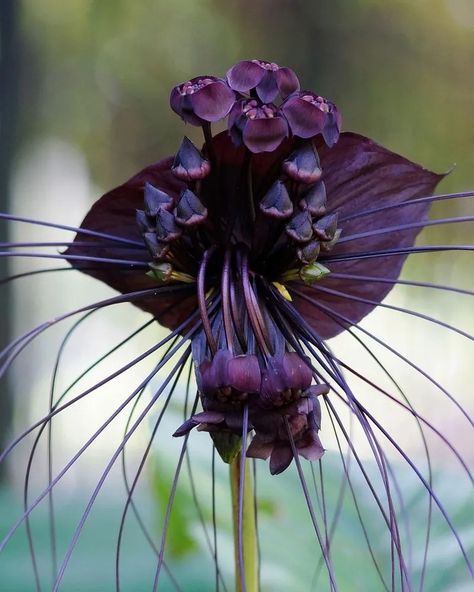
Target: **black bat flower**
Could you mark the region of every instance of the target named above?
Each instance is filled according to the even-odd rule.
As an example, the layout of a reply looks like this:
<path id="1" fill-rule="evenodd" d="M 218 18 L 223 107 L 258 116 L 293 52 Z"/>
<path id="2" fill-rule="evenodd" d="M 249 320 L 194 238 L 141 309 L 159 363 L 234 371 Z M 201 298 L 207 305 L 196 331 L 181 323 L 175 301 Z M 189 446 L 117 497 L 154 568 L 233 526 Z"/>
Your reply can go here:
<path id="1" fill-rule="evenodd" d="M 328 421 L 347 443 L 369 486 L 386 525 L 391 540 L 393 573 L 399 571 L 400 591 L 415 589 L 395 512 L 389 464 L 378 438 L 382 435 L 415 472 L 450 527 L 471 574 L 472 568 L 462 541 L 430 483 L 389 432 L 363 404 L 344 377 L 349 372 L 414 416 L 417 422 L 440 437 L 467 470 L 464 460 L 443 435 L 404 400 L 395 397 L 364 376 L 364 370 L 343 362 L 328 348 L 327 340 L 354 327 L 377 306 L 387 307 L 432 321 L 468 337 L 466 333 L 432 317 L 382 303 L 398 280 L 408 254 L 472 249 L 467 246 L 414 246 L 417 235 L 427 225 L 466 221 L 473 218 L 428 220 L 429 208 L 434 200 L 461 196 L 431 196 L 443 175 L 435 174 L 360 135 L 341 131 L 341 117 L 333 103 L 310 91 L 299 91 L 299 81 L 291 70 L 264 61 L 241 62 L 229 70 L 226 80 L 210 76 L 198 77 L 174 88 L 170 105 L 186 122 L 204 127 L 205 143 L 201 151 L 186 137 L 176 154 L 144 169 L 122 185 L 105 194 L 90 208 L 73 241 L 61 256 L 75 268 L 108 284 L 122 295 L 71 313 L 86 312 L 120 302 L 133 302 L 172 333 L 141 357 L 164 350 L 157 366 L 115 413 L 135 399 L 167 360 L 180 356 L 169 376 L 128 431 L 99 482 L 56 576 L 54 590 L 58 588 L 83 524 L 107 474 L 129 438 L 171 382 L 176 380 L 190 358 L 193 363 L 197 388 L 195 404 L 173 435 L 185 438 L 176 476 L 176 481 L 191 430 L 207 431 L 224 462 L 240 464 L 240 494 L 244 493 L 245 457 L 268 459 L 271 474 L 282 473 L 294 460 L 326 567 L 331 591 L 337 590 L 337 574 L 332 563 L 327 523 L 322 536 L 299 457 L 319 462 L 325 452 L 319 429 Z M 381 476 L 383 494 L 375 491 L 338 411 L 343 404 L 360 425 L 370 445 Z M 245 589 L 242 499 L 240 495 L 237 532 L 241 590 Z M 68 404 L 58 401 L 51 405 L 50 413 L 17 439 L 3 457 L 32 429 L 43 429 Z M 40 327 L 4 351 L 10 357 L 46 328 Z M 75 457 L 31 506 L 25 508 L 24 520 L 75 461 Z M 209 124 L 228 115 L 228 130 L 213 136 Z M 164 528 L 153 589 L 157 588 L 167 534 Z M 380 571 L 364 528 L 365 540 L 384 589 L 389 589 L 386 577 Z M 443 390 L 430 376 L 387 344 L 377 340 Z M 140 472 L 127 486 L 128 496 L 120 533 Z M 272 103 L 279 93 L 284 101 L 279 105 Z"/>

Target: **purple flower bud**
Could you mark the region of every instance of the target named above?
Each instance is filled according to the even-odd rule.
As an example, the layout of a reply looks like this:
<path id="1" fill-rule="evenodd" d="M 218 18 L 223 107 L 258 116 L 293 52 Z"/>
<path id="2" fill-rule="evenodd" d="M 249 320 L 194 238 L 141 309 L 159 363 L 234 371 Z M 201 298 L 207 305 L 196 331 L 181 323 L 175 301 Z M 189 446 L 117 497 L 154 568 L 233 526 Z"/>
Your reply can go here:
<path id="1" fill-rule="evenodd" d="M 158 212 L 162 209 L 170 211 L 174 206 L 173 198 L 166 193 L 147 182 L 144 187 L 144 199 L 145 211 L 148 216 L 153 217 L 157 216 Z"/>
<path id="2" fill-rule="evenodd" d="M 284 67 L 279 67 L 277 64 L 254 59 L 242 61 L 230 68 L 226 75 L 229 84 L 231 88 L 237 91 L 246 93 L 254 89 L 258 97 L 265 103 L 274 101 L 278 94 L 284 99 L 292 93 L 298 90 L 300 86 L 297 76 L 291 69 Z"/>
<path id="3" fill-rule="evenodd" d="M 293 216 L 287 224 L 285 228 L 286 233 L 296 242 L 300 243 L 304 243 L 310 240 L 313 235 L 313 228 L 310 214 L 306 211 L 302 211 Z"/>
<path id="4" fill-rule="evenodd" d="M 288 387 L 293 390 L 304 390 L 308 388 L 311 383 L 312 377 L 312 370 L 309 364 L 308 358 L 304 358 L 299 354 L 295 352 L 286 352 L 283 357 L 283 367 L 285 374 L 285 380 Z"/>
<path id="5" fill-rule="evenodd" d="M 295 352 L 286 352 L 282 355 L 272 357 L 268 359 L 266 368 L 262 371 L 261 394 L 261 399 L 267 403 L 279 405 L 290 402 L 294 393 L 300 391 L 304 391 L 310 386 L 312 378 L 312 371 L 307 361 Z"/>
<path id="6" fill-rule="evenodd" d="M 217 351 L 212 360 L 213 361 L 206 360 L 201 364 L 200 369 L 202 380 L 201 387 L 204 393 L 211 395 L 222 389 L 232 389 L 240 393 L 258 393 L 260 389 L 261 374 L 257 356 L 248 354 L 235 356 L 227 349 L 222 349 Z"/>
<path id="7" fill-rule="evenodd" d="M 162 251 L 162 244 L 158 242 L 155 232 L 146 232 L 143 236 L 146 245 L 148 250 L 154 259 L 158 259 L 161 255 Z"/>
<path id="8" fill-rule="evenodd" d="M 337 212 L 323 217 L 313 224 L 313 229 L 316 236 L 322 241 L 331 241 L 335 236 L 337 230 L 338 216 Z"/>
<path id="9" fill-rule="evenodd" d="M 304 264 L 310 264 L 317 260 L 320 250 L 320 244 L 318 240 L 311 240 L 311 241 L 297 250 L 297 256 L 300 261 Z"/>
<path id="10" fill-rule="evenodd" d="M 322 174 L 319 156 L 312 142 L 308 141 L 291 153 L 289 157 L 285 159 L 282 165 L 282 170 L 291 178 L 298 182 L 308 184 L 313 183 L 319 180 Z"/>
<path id="11" fill-rule="evenodd" d="M 319 181 L 309 187 L 303 194 L 299 204 L 301 208 L 308 211 L 313 216 L 320 216 L 324 214 L 326 210 L 326 205 L 327 201 L 325 185 L 323 181 Z"/>
<path id="12" fill-rule="evenodd" d="M 270 188 L 260 202 L 259 206 L 262 213 L 270 217 L 278 219 L 284 219 L 290 217 L 293 211 L 293 206 L 287 190 L 283 182 L 278 179 Z"/>
<path id="13" fill-rule="evenodd" d="M 176 221 L 183 226 L 193 226 L 201 223 L 205 221 L 208 213 L 207 210 L 198 197 L 190 189 L 184 189 L 181 194 L 176 211 Z"/>
<path id="14" fill-rule="evenodd" d="M 236 102 L 229 115 L 228 127 L 233 141 L 236 145 L 244 144 L 252 153 L 270 152 L 276 149 L 288 135 L 289 132 L 286 120 L 275 106 L 271 104 L 263 104 L 254 99 L 243 99 Z"/>
<path id="15" fill-rule="evenodd" d="M 223 119 L 229 112 L 235 100 L 235 93 L 224 80 L 213 76 L 200 76 L 192 79 L 173 88 L 170 97 L 170 107 L 185 121 L 193 125 L 200 126 L 207 122 L 214 122 Z"/>
<path id="16" fill-rule="evenodd" d="M 303 138 L 311 138 L 322 132 L 325 142 L 331 148 L 338 140 L 342 122 L 341 117 L 334 104 L 320 96 L 310 91 L 300 91 L 290 96 L 282 105 L 281 109 L 287 119 L 293 135 Z"/>
<path id="17" fill-rule="evenodd" d="M 228 374 L 230 386 L 240 392 L 256 393 L 260 390 L 261 374 L 257 356 L 253 355 L 239 355 L 229 360 L 228 365 Z"/>
<path id="18" fill-rule="evenodd" d="M 178 178 L 187 182 L 205 178 L 209 174 L 211 169 L 209 161 L 204 158 L 196 146 L 186 137 L 184 137 L 181 145 L 175 157 L 171 171 Z"/>
<path id="19" fill-rule="evenodd" d="M 166 243 L 174 241 L 181 236 L 182 232 L 181 228 L 177 225 L 176 220 L 174 215 L 166 210 L 160 209 L 156 218 L 156 235 L 158 240 Z"/>
<path id="20" fill-rule="evenodd" d="M 137 208 L 136 213 L 136 222 L 142 234 L 149 232 L 154 231 L 154 221 L 152 222 L 143 210 L 138 210 Z"/>

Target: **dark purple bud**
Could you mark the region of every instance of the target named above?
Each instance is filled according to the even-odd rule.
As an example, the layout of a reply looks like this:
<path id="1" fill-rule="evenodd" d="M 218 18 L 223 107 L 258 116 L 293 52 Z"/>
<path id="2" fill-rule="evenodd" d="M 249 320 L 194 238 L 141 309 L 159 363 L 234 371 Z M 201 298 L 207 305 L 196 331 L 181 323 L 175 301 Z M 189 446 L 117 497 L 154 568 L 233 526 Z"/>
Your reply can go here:
<path id="1" fill-rule="evenodd" d="M 233 389 L 240 393 L 258 393 L 260 389 L 261 375 L 258 359 L 255 355 L 248 354 L 235 356 L 227 349 L 221 349 L 216 352 L 211 362 L 206 360 L 201 364 L 200 369 L 202 380 L 202 391 L 207 394 L 212 394 L 221 389 Z"/>
<path id="2" fill-rule="evenodd" d="M 325 252 L 331 251 L 334 246 L 335 246 L 339 239 L 342 232 L 342 228 L 338 228 L 335 233 L 332 239 L 321 243 L 321 250 Z"/>
<path id="3" fill-rule="evenodd" d="M 325 213 L 327 201 L 325 185 L 323 181 L 319 181 L 309 187 L 308 190 L 304 192 L 299 203 L 300 207 L 308 211 L 313 216 L 321 216 Z"/>
<path id="4" fill-rule="evenodd" d="M 230 68 L 226 75 L 230 87 L 237 91 L 246 93 L 254 89 L 262 102 L 266 103 L 271 102 L 276 98 L 278 94 L 284 99 L 292 93 L 298 90 L 300 87 L 298 79 L 296 75 L 291 69 L 284 67 L 280 68 L 277 64 L 254 59 L 242 61 Z"/>
<path id="5" fill-rule="evenodd" d="M 154 231 L 154 224 L 150 220 L 143 210 L 136 210 L 136 222 L 142 234 L 149 232 Z"/>
<path id="6" fill-rule="evenodd" d="M 270 459 L 270 472 L 273 476 L 279 474 L 285 470 L 291 463 L 293 459 L 293 453 L 290 444 L 287 442 L 278 442 L 274 447 Z"/>
<path id="7" fill-rule="evenodd" d="M 260 389 L 261 379 L 261 373 L 257 356 L 248 354 L 236 356 L 228 361 L 228 373 L 229 385 L 236 390 L 240 392 L 258 393 Z"/>
<path id="8" fill-rule="evenodd" d="M 313 235 L 313 230 L 311 217 L 308 211 L 301 211 L 290 219 L 285 228 L 286 233 L 295 241 L 299 243 L 304 243 L 309 241 Z"/>
<path id="9" fill-rule="evenodd" d="M 182 233 L 182 229 L 178 226 L 174 215 L 166 210 L 160 209 L 156 218 L 156 235 L 158 240 L 166 243 L 171 242 L 180 237 Z"/>
<path id="10" fill-rule="evenodd" d="M 164 192 L 147 182 L 144 187 L 144 197 L 145 211 L 148 216 L 153 217 L 157 216 L 158 212 L 162 209 L 170 211 L 174 206 L 173 198 Z"/>
<path id="11" fill-rule="evenodd" d="M 318 181 L 321 177 L 322 173 L 319 156 L 311 140 L 310 141 L 305 143 L 290 154 L 290 156 L 283 162 L 282 167 L 283 172 L 298 182 L 308 184 Z"/>
<path id="12" fill-rule="evenodd" d="M 331 241 L 335 236 L 337 230 L 338 216 L 337 212 L 323 217 L 316 221 L 313 225 L 313 229 L 316 236 L 322 241 Z"/>
<path id="13" fill-rule="evenodd" d="M 282 219 L 288 218 L 293 213 L 293 206 L 287 190 L 283 182 L 278 179 L 270 188 L 261 201 L 259 205 L 261 212 L 266 215 L 273 218 Z"/>
<path id="14" fill-rule="evenodd" d="M 305 390 L 310 386 L 312 379 L 312 371 L 307 358 L 303 359 L 300 355 L 295 352 L 286 352 L 283 357 L 283 362 L 282 366 L 284 371 L 284 375 L 285 385 L 292 390 Z"/>
<path id="15" fill-rule="evenodd" d="M 149 251 L 153 258 L 158 258 L 161 250 L 161 246 L 156 237 L 155 232 L 146 232 L 143 236 L 146 245 Z"/>
<path id="16" fill-rule="evenodd" d="M 296 136 L 303 138 L 311 138 L 322 132 L 325 141 L 329 147 L 333 146 L 338 140 L 342 122 L 341 117 L 334 104 L 310 91 L 300 91 L 290 96 L 281 107 L 282 110 L 289 123 L 292 133 Z"/>
<path id="17" fill-rule="evenodd" d="M 235 100 L 235 94 L 225 81 L 213 76 L 203 76 L 194 78 L 189 81 L 174 87 L 170 96 L 170 107 L 185 121 L 193 125 L 200 126 L 207 122 L 214 122 L 223 119 L 229 112 Z"/>
<path id="18" fill-rule="evenodd" d="M 262 372 L 262 379 L 260 393 L 263 400 L 267 403 L 280 405 L 291 400 L 293 392 L 305 390 L 310 386 L 312 378 L 312 371 L 306 360 L 295 352 L 285 352 L 283 355 L 272 357 L 267 360 L 267 366 Z"/>
<path id="19" fill-rule="evenodd" d="M 173 165 L 171 169 L 173 174 L 178 178 L 187 182 L 205 178 L 210 173 L 211 167 L 209 161 L 204 158 L 196 146 L 186 137 L 184 137 L 181 145 L 175 157 Z"/>
<path id="20" fill-rule="evenodd" d="M 259 101 L 252 99 L 250 100 L 244 99 L 235 103 L 229 115 L 228 127 L 233 141 L 236 145 L 244 144 L 252 153 L 270 152 L 276 149 L 288 135 L 288 126 L 285 119 L 274 105 L 261 104 Z"/>
<path id="21" fill-rule="evenodd" d="M 207 210 L 199 198 L 190 189 L 184 189 L 181 194 L 176 211 L 176 221 L 180 224 L 186 226 L 191 226 L 199 224 L 206 220 L 208 214 Z"/>
<path id="22" fill-rule="evenodd" d="M 297 250 L 297 256 L 300 261 L 304 264 L 309 264 L 315 262 L 319 254 L 320 250 L 320 244 L 318 240 L 312 240 L 308 243 Z"/>

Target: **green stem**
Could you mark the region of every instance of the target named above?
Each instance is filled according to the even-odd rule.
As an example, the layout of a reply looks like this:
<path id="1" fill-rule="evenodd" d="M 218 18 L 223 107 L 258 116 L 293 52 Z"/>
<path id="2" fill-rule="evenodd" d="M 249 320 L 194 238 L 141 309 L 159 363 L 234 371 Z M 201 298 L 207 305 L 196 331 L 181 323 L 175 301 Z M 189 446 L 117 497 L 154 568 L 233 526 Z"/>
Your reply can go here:
<path id="1" fill-rule="evenodd" d="M 249 461 L 245 461 L 244 475 L 241 474 L 241 456 L 239 453 L 230 464 L 230 478 L 232 498 L 232 508 L 234 535 L 235 579 L 235 592 L 259 592 L 258 561 L 256 522 L 252 478 L 249 468 Z M 242 541 L 240 540 L 239 525 L 239 514 L 242 507 Z M 243 476 L 244 480 L 243 500 L 240 497 L 240 484 Z M 240 551 L 243 547 L 243 563 L 244 569 L 242 569 L 240 559 Z M 245 582 L 241 581 L 243 570 L 245 574 Z"/>

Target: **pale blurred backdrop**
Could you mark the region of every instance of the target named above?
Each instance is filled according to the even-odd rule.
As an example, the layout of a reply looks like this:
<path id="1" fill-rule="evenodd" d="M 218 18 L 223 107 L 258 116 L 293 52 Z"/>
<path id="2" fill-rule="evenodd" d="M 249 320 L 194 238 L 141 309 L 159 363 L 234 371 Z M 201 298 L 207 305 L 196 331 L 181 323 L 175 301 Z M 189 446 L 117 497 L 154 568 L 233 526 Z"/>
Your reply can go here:
<path id="1" fill-rule="evenodd" d="M 342 112 L 344 129 L 359 132 L 435 171 L 454 170 L 439 188 L 442 193 L 474 189 L 474 8 L 472 0 L 190 0 L 20 0 L 3 0 L 0 8 L 2 59 L 1 211 L 77 226 L 95 199 L 148 164 L 176 151 L 184 132 L 199 140 L 167 107 L 171 86 L 202 73 L 221 75 L 237 60 L 257 57 L 294 68 L 303 85 L 333 100 Z M 263 577 L 266 591 L 325 589 L 309 586 L 317 561 L 313 534 L 301 530 L 308 521 L 294 473 L 271 480 L 264 465 L 259 468 L 262 518 Z M 363 323 L 444 385 L 472 412 L 472 346 L 462 336 L 394 311 L 377 310 Z M 20 279 L 1 287 L 2 339 L 10 339 L 63 312 L 112 295 L 111 290 L 71 271 Z M 46 412 L 53 364 L 67 325 L 53 328 L 24 352 L 1 387 L 2 444 Z M 110 475 L 60 590 L 102 592 L 113 590 L 113 562 L 116 531 L 125 497 L 119 469 Z M 65 348 L 56 389 L 58 393 L 89 364 L 148 319 L 129 304 L 94 314 L 78 331 Z M 63 553 L 93 485 L 120 441 L 125 421 L 117 422 L 95 443 L 57 490 L 59 546 Z M 432 421 L 473 464 L 474 454 L 469 424 L 434 386 L 372 342 L 371 348 L 388 364 L 419 411 Z M 144 369 L 112 384 L 63 416 L 54 429 L 55 466 L 58 470 L 135 385 Z M 178 496 L 170 559 L 188 583 L 184 590 L 208 590 L 212 584 L 212 564 L 194 512 L 189 486 Z M 173 473 L 176 443 L 166 439 L 180 420 L 180 400 L 175 401 L 138 495 L 152 529 L 156 527 Z M 427 435 L 440 490 L 473 549 L 472 494 L 447 448 L 439 439 Z M 474 332 L 473 308 L 468 297 L 410 287 L 397 287 L 387 301 L 435 316 L 468 332 Z M 471 258 L 464 254 L 412 257 L 402 277 L 474 289 Z M 425 591 L 468 591 L 468 580 L 455 544 L 440 521 L 433 536 L 432 561 L 438 567 L 427 580 Z M 353 382 L 358 394 L 424 468 L 423 445 L 412 417 L 399 412 L 361 383 Z M 347 564 L 347 581 L 341 584 L 342 592 L 356 590 L 379 591 L 377 579 L 357 571 L 360 536 L 355 518 L 348 509 L 341 519 L 342 538 L 337 549 Z M 0 592 L 20 592 L 34 590 L 26 539 L 22 530 L 0 559 Z M 124 551 L 124 590 L 149 590 L 154 561 L 137 529 L 130 526 Z M 0 526 L 3 533 L 20 513 L 26 458 L 33 441 L 28 441 L 7 468 L 0 493 Z M 153 326 L 99 368 L 86 381 L 88 386 L 140 353 L 164 334 Z M 70 240 L 73 234 L 20 224 L 1 225 L 2 241 Z M 338 355 L 368 375 L 385 380 L 373 362 L 347 335 L 330 342 Z M 420 237 L 419 243 L 469 243 L 468 225 L 435 226 Z M 209 478 L 209 446 L 205 435 L 193 435 L 191 442 L 198 482 L 205 484 Z M 341 473 L 329 424 L 321 432 L 328 451 L 328 490 L 337 495 Z M 39 545 L 39 560 L 47 582 L 50 567 L 46 514 L 40 509 L 33 523 Z M 473 215 L 469 200 L 453 200 L 433 207 L 432 217 Z M 425 498 L 407 469 L 400 468 L 404 492 L 415 515 Z M 270 545 L 273 535 L 291 527 L 296 532 L 295 557 Z M 3 275 L 53 266 L 34 260 L 1 261 Z M 224 569 L 230 572 L 231 542 L 229 522 L 222 518 L 220 543 Z M 149 431 L 146 425 L 127 448 L 132 468 L 145 448 Z M 42 447 L 31 479 L 36 493 L 45 485 L 46 457 Z M 225 514 L 225 469 L 220 468 L 217 475 Z M 362 456 L 369 458 L 371 452 L 353 429 Z"/>

